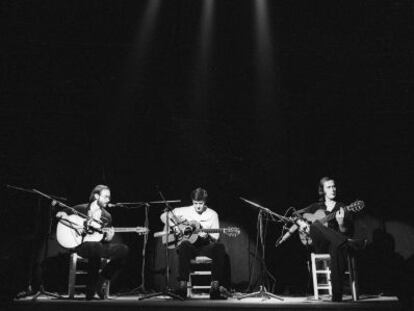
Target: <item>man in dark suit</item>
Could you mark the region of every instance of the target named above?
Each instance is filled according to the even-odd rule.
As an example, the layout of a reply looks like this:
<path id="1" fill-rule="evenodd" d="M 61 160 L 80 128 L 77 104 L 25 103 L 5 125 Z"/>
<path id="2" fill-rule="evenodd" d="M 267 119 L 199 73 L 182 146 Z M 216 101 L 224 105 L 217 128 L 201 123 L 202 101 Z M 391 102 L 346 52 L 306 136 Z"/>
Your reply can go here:
<path id="1" fill-rule="evenodd" d="M 92 191 L 89 198 L 89 203 L 76 206 L 74 208 L 77 212 L 89 216 L 85 221 L 85 227 L 90 229 L 86 231 L 93 232 L 93 229 L 109 228 L 101 241 L 96 241 L 92 240 L 92 235 L 85 234 L 81 243 L 75 250 L 81 257 L 88 259 L 88 279 L 86 295 L 86 299 L 92 300 L 96 292 L 100 298 L 104 299 L 105 288 L 107 281 L 112 279 L 116 273 L 121 270 L 125 263 L 125 259 L 128 253 L 128 247 L 123 244 L 111 242 L 114 235 L 114 230 L 110 227 L 112 223 L 112 216 L 106 209 L 111 199 L 111 195 L 109 187 L 102 185 L 97 185 Z M 67 209 L 57 213 L 56 217 L 60 218 L 64 218 L 73 213 L 71 209 Z M 99 274 L 99 270 L 102 258 L 107 258 L 111 260 L 109 262 Z"/>
<path id="2" fill-rule="evenodd" d="M 345 204 L 341 202 L 336 202 L 336 185 L 334 179 L 327 177 L 323 177 L 320 181 L 318 191 L 319 197 L 319 201 L 312 204 L 299 212 L 302 213 L 314 213 L 319 210 L 323 210 L 327 213 L 335 213 L 335 217 L 325 226 L 316 220 L 309 228 L 301 228 L 302 231 L 308 231 L 312 240 L 313 249 L 317 253 L 329 253 L 331 257 L 331 263 L 332 301 L 338 302 L 342 301 L 343 283 L 345 269 L 346 267 L 347 253 L 349 246 L 355 246 L 349 244 L 353 241 L 350 238 L 353 232 L 353 223 L 351 215 L 344 211 Z M 305 223 L 303 226 L 307 226 Z"/>

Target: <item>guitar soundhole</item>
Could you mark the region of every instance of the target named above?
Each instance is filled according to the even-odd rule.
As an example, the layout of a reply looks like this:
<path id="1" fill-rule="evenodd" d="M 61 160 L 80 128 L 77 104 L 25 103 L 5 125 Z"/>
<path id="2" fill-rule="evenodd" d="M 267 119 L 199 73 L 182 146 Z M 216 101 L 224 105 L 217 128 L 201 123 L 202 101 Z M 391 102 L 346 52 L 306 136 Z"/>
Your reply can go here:
<path id="1" fill-rule="evenodd" d="M 183 234 L 188 236 L 192 234 L 192 230 L 193 231 L 191 227 L 187 227 L 183 230 Z"/>

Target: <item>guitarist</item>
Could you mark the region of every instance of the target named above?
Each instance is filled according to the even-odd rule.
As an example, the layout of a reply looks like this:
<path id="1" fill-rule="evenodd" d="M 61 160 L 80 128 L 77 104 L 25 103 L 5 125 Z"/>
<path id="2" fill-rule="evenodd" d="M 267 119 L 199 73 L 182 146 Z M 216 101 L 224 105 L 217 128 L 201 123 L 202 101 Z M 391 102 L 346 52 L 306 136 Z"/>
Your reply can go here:
<path id="1" fill-rule="evenodd" d="M 199 232 L 197 241 L 193 245 L 188 241 L 184 241 L 177 247 L 177 251 L 179 260 L 178 271 L 178 278 L 179 286 L 177 294 L 185 299 L 187 295 L 187 282 L 190 270 L 190 261 L 197 256 L 205 256 L 212 259 L 212 279 L 210 293 L 210 299 L 225 299 L 220 290 L 220 286 L 223 282 L 225 255 L 225 250 L 224 245 L 218 242 L 219 238 L 219 233 L 211 233 Z M 212 229 L 219 228 L 219 218 L 217 213 L 206 205 L 207 197 L 207 191 L 201 188 L 198 188 L 191 192 L 192 205 L 184 207 L 176 208 L 169 215 L 168 219 L 172 231 L 176 231 L 177 234 L 180 234 L 179 229 L 176 225 L 177 220 L 181 223 L 187 223 L 195 229 L 203 228 L 206 229 Z M 165 224 L 167 220 L 166 212 L 160 216 L 162 222 Z"/>
<path id="2" fill-rule="evenodd" d="M 114 230 L 109 230 L 104 236 L 103 241 L 88 241 L 88 234 L 84 236 L 82 244 L 74 249 L 81 257 L 89 259 L 87 268 L 88 274 L 86 297 L 87 301 L 93 299 L 96 292 L 101 299 L 105 299 L 105 288 L 108 280 L 112 279 L 117 272 L 124 266 L 126 257 L 128 253 L 128 247 L 123 244 L 110 242 L 114 236 Z M 89 216 L 85 223 L 86 227 L 98 228 L 111 226 L 112 216 L 106 209 L 110 201 L 111 195 L 109 187 L 102 185 L 97 185 L 92 191 L 89 198 L 89 203 L 75 206 L 74 209 L 78 212 Z M 74 212 L 67 209 L 57 213 L 56 217 L 60 218 L 64 218 L 68 215 Z M 101 258 L 109 258 L 110 261 L 99 274 L 99 270 L 101 263 Z"/>
<path id="3" fill-rule="evenodd" d="M 304 209 L 297 212 L 302 213 L 314 213 L 319 210 L 323 210 L 327 213 L 335 213 L 335 217 L 326 226 L 317 221 L 313 222 L 309 227 L 301 226 L 301 231 L 308 231 L 311 239 L 315 253 L 329 253 L 331 258 L 331 263 L 332 301 L 338 302 L 342 301 L 343 282 L 347 259 L 347 247 L 348 241 L 351 242 L 349 238 L 353 232 L 353 221 L 350 213 L 345 213 L 343 208 L 346 204 L 336 201 L 336 187 L 335 182 L 332 178 L 324 177 L 320 180 L 318 189 L 319 201 L 310 205 Z"/>

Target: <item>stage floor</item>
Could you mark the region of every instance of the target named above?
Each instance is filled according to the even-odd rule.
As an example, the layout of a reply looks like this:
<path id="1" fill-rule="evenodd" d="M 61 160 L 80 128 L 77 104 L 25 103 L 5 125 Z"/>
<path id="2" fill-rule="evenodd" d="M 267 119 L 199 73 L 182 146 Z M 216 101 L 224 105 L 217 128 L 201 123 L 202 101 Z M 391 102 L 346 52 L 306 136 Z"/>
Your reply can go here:
<path id="1" fill-rule="evenodd" d="M 207 299 L 194 299 L 183 301 L 172 300 L 167 297 L 156 297 L 144 300 L 138 300 L 139 296 L 115 297 L 114 296 L 107 300 L 99 300 L 85 301 L 81 295 L 71 300 L 63 298 L 59 299 L 40 296 L 36 301 L 26 298 L 17 300 L 10 306 L 8 311 L 47 311 L 51 310 L 68 311 L 82 311 L 86 310 L 93 311 L 112 310 L 116 311 L 123 310 L 134 310 L 159 311 L 198 310 L 202 311 L 207 310 L 218 309 L 231 311 L 240 310 L 260 310 L 267 309 L 290 310 L 313 310 L 317 309 L 330 310 L 374 310 L 378 311 L 385 310 L 401 310 L 400 305 L 396 297 L 388 297 L 384 296 L 376 297 L 366 297 L 362 296 L 358 302 L 353 302 L 349 297 L 345 297 L 344 302 L 340 303 L 332 303 L 328 299 L 316 301 L 311 297 L 289 297 L 283 296 L 283 302 L 276 299 L 263 300 L 260 298 L 247 298 L 240 300 L 233 298 L 229 298 L 228 300 L 214 301 Z"/>

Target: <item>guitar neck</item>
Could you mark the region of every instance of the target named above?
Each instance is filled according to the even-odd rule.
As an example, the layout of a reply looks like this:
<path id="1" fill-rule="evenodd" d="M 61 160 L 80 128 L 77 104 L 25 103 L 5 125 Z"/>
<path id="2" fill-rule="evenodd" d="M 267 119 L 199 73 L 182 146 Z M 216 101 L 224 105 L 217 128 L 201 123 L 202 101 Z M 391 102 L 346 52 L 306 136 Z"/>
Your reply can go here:
<path id="1" fill-rule="evenodd" d="M 131 227 L 118 227 L 114 228 L 114 231 L 117 232 L 134 232 L 138 229 L 137 228 Z"/>
<path id="2" fill-rule="evenodd" d="M 196 233 L 200 232 L 213 233 L 220 233 L 224 231 L 224 229 L 222 228 L 216 228 L 212 229 L 197 229 L 193 232 Z"/>

